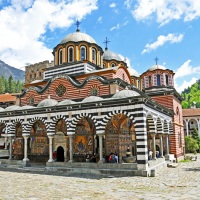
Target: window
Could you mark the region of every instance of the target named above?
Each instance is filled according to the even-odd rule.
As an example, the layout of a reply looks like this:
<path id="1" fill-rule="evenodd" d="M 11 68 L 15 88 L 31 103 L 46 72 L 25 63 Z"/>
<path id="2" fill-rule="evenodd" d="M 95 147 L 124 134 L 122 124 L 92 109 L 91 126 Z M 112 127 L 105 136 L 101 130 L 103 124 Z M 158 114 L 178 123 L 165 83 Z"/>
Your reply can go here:
<path id="1" fill-rule="evenodd" d="M 56 88 L 55 92 L 57 96 L 61 97 L 65 94 L 66 90 L 66 87 L 61 84 Z"/>
<path id="2" fill-rule="evenodd" d="M 160 79 L 160 75 L 157 75 L 157 86 L 160 86 L 161 84 Z"/>
<path id="3" fill-rule="evenodd" d="M 169 85 L 169 79 L 168 75 L 165 76 L 166 84 L 167 85 Z"/>
<path id="4" fill-rule="evenodd" d="M 106 66 L 104 62 L 103 64 L 103 68 L 106 68 Z"/>
<path id="5" fill-rule="evenodd" d="M 94 89 L 93 87 L 90 91 L 91 96 L 98 96 L 98 89 L 94 87 Z"/>
<path id="6" fill-rule="evenodd" d="M 62 49 L 60 49 L 59 52 L 58 63 L 59 65 L 62 64 Z"/>
<path id="7" fill-rule="evenodd" d="M 34 97 L 32 95 L 29 99 L 28 105 L 29 104 L 30 105 L 34 105 Z"/>
<path id="8" fill-rule="evenodd" d="M 81 48 L 81 61 L 86 60 L 86 49 L 83 45 Z"/>
<path id="9" fill-rule="evenodd" d="M 113 64 L 112 62 L 111 67 L 115 67 L 116 66 L 114 62 Z"/>
<path id="10" fill-rule="evenodd" d="M 69 47 L 68 50 L 68 62 L 73 62 L 74 60 L 74 48 L 73 47 Z"/>
<path id="11" fill-rule="evenodd" d="M 125 75 L 123 73 L 122 76 L 123 80 L 125 80 Z"/>
<path id="12" fill-rule="evenodd" d="M 96 51 L 93 47 L 92 52 L 92 62 L 96 64 Z"/>
<path id="13" fill-rule="evenodd" d="M 149 81 L 149 86 L 153 85 L 152 84 L 152 81 L 151 76 L 148 77 Z"/>

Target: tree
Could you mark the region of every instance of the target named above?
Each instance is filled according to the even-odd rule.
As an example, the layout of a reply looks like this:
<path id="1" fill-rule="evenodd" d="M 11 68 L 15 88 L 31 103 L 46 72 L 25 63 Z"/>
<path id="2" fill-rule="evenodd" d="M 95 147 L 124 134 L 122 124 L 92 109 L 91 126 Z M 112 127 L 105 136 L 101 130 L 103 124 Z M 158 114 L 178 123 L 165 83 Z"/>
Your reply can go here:
<path id="1" fill-rule="evenodd" d="M 196 153 L 199 148 L 197 141 L 198 140 L 196 140 L 190 136 L 185 136 L 185 146 L 186 152 L 189 152 Z"/>
<path id="2" fill-rule="evenodd" d="M 0 94 L 4 94 L 5 92 L 5 86 L 3 77 L 0 77 Z"/>
<path id="3" fill-rule="evenodd" d="M 197 129 L 195 127 L 194 130 L 191 135 L 192 138 L 196 140 L 198 145 L 198 149 L 196 150 L 199 150 L 200 148 L 200 137 Z"/>

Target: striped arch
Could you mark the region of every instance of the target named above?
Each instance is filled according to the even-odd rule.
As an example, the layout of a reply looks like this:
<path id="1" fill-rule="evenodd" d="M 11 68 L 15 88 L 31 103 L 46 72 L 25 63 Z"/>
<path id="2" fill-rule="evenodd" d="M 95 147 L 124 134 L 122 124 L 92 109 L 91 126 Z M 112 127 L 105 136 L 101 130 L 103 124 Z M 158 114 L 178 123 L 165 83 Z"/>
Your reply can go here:
<path id="1" fill-rule="evenodd" d="M 43 118 L 39 117 L 35 117 L 31 119 L 28 123 L 24 129 L 24 133 L 26 134 L 30 134 L 31 129 L 33 125 L 35 122 L 40 120 L 41 121 L 45 124 L 47 132 L 48 132 L 49 128 L 49 126 L 45 120 Z"/>
<path id="2" fill-rule="evenodd" d="M 55 116 L 52 120 L 52 121 L 49 126 L 48 133 L 52 133 L 53 134 L 54 133 L 55 135 L 55 127 L 58 121 L 62 119 L 66 122 L 67 127 L 67 131 L 69 128 L 69 124 L 67 118 L 67 117 L 68 116 L 59 115 Z"/>
<path id="3" fill-rule="evenodd" d="M 173 134 L 173 125 L 171 120 L 169 123 L 169 134 Z"/>
<path id="4" fill-rule="evenodd" d="M 23 121 L 20 119 L 16 119 L 12 121 L 12 124 L 10 124 L 10 128 L 8 130 L 8 134 L 15 134 L 16 130 L 16 126 L 19 122 L 22 126 L 22 132 L 24 130 Z"/>
<path id="5" fill-rule="evenodd" d="M 153 132 L 155 135 L 156 132 L 154 120 L 153 116 L 149 113 L 148 113 L 146 118 L 147 128 L 148 133 L 152 134 Z"/>
<path id="6" fill-rule="evenodd" d="M 164 120 L 164 125 L 163 123 L 164 130 L 164 134 L 168 134 L 169 132 L 168 124 L 166 120 Z"/>
<path id="7" fill-rule="evenodd" d="M 84 117 L 87 117 L 91 119 L 94 123 L 96 128 L 98 127 L 97 124 L 98 126 L 96 118 L 90 114 L 86 113 L 82 113 L 77 115 L 71 120 L 71 122 L 69 126 L 69 134 L 75 134 L 75 131 L 77 124 L 80 120 L 81 119 Z"/>
<path id="8" fill-rule="evenodd" d="M 111 118 L 115 115 L 119 114 L 123 114 L 129 118 L 129 119 L 134 120 L 134 118 L 131 114 L 126 111 L 122 110 L 117 110 L 119 111 L 114 110 L 116 111 L 109 112 L 107 115 L 107 116 L 104 117 L 100 124 L 102 125 L 98 126 L 99 132 L 105 132 L 105 129 L 107 124 L 110 119 L 111 121 Z"/>
<path id="9" fill-rule="evenodd" d="M 163 134 L 163 124 L 160 118 L 158 117 L 156 122 L 157 132 L 159 134 Z"/>

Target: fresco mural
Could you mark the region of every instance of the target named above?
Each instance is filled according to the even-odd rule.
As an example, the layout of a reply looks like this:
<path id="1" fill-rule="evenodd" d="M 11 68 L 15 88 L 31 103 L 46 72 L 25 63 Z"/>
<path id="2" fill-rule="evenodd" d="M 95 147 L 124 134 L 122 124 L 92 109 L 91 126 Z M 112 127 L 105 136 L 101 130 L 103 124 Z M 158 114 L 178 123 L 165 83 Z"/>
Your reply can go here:
<path id="1" fill-rule="evenodd" d="M 13 153 L 14 159 L 23 159 L 24 149 L 24 141 L 22 135 L 22 127 L 21 123 L 17 123 L 16 125 L 15 134 L 16 136 L 13 143 Z"/>
<path id="2" fill-rule="evenodd" d="M 75 145 L 73 147 L 74 157 L 78 157 L 82 155 L 90 154 L 90 155 L 96 152 L 95 146 L 94 143 L 94 136 L 96 132 L 96 130 L 94 124 L 91 119 L 83 117 L 79 122 L 78 122 L 76 127 L 74 140 L 73 144 Z M 79 161 L 83 161 L 81 160 L 79 159 Z"/>
<path id="3" fill-rule="evenodd" d="M 1 137 L 1 134 L 4 134 L 5 132 L 5 124 L 4 123 L 0 123 L 0 145 L 0 149 L 4 149 L 5 138 Z"/>
<path id="4" fill-rule="evenodd" d="M 28 154 L 31 156 L 29 157 L 35 159 L 33 160 L 37 160 L 42 157 L 40 156 L 42 155 L 46 155 L 47 159 L 48 159 L 49 150 L 49 146 L 48 142 L 47 133 L 45 125 L 42 121 L 36 121 L 33 125 L 30 134 L 30 138 L 28 140 Z"/>
<path id="5" fill-rule="evenodd" d="M 60 132 L 61 132 L 65 135 L 67 135 L 67 125 L 64 119 L 60 119 L 57 123 L 55 127 L 55 133 Z"/>
<path id="6" fill-rule="evenodd" d="M 106 135 L 105 142 L 105 154 L 108 155 L 111 153 L 117 153 L 119 156 L 119 158 L 126 155 L 126 151 L 128 147 L 129 146 L 132 151 L 133 143 L 132 139 L 134 139 L 135 131 L 134 126 L 131 120 L 126 116 L 122 114 L 117 114 L 112 117 L 110 121 L 108 121 L 105 132 L 105 137 Z"/>

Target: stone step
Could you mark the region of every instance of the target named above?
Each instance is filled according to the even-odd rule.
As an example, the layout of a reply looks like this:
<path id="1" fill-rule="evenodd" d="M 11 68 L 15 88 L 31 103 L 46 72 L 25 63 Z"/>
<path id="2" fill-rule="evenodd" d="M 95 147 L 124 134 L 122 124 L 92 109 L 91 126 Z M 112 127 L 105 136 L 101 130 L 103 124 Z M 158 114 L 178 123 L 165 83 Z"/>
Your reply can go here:
<path id="1" fill-rule="evenodd" d="M 169 163 L 168 162 L 167 167 L 172 168 L 176 168 L 180 165 L 177 163 Z"/>

